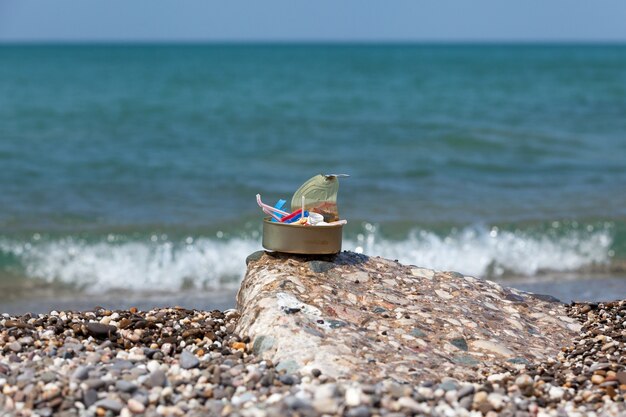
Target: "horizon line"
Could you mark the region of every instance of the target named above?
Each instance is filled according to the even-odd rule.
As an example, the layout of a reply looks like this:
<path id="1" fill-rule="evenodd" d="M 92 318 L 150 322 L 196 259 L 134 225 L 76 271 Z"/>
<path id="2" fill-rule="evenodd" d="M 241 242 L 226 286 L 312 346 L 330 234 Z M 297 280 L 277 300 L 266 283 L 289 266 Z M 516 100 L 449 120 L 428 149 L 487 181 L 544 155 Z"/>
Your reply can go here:
<path id="1" fill-rule="evenodd" d="M 626 40 L 614 40 L 610 39 L 602 40 L 565 39 L 559 40 L 537 39 L 518 40 L 514 39 L 491 40 L 483 39 L 456 39 L 442 40 L 436 39 L 414 40 L 378 40 L 374 39 L 368 40 L 344 40 L 322 39 L 277 40 L 233 39 L 214 40 L 208 39 L 178 39 L 174 40 L 168 39 L 85 39 L 81 40 L 59 39 L 46 40 L 42 39 L 14 39 L 6 40 L 0 39 L 0 46 L 12 45 L 21 46 L 50 46 L 75 45 L 80 46 L 85 45 L 112 45 L 127 46 L 174 45 L 256 45 L 260 46 L 267 45 L 361 45 L 365 46 L 406 45 L 443 45 L 513 45 L 550 45 L 577 46 L 626 45 Z"/>

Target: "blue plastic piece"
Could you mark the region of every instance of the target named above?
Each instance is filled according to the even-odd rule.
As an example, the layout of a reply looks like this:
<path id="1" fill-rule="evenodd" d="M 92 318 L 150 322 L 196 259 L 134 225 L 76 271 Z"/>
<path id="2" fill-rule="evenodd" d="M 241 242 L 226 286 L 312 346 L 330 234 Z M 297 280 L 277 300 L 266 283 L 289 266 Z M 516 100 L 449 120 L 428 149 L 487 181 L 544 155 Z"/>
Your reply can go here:
<path id="1" fill-rule="evenodd" d="M 286 200 L 282 199 L 279 199 L 277 203 L 275 204 L 274 208 L 281 210 L 282 210 L 286 203 Z M 277 220 L 273 218 L 272 218 L 271 222 L 277 222 Z"/>

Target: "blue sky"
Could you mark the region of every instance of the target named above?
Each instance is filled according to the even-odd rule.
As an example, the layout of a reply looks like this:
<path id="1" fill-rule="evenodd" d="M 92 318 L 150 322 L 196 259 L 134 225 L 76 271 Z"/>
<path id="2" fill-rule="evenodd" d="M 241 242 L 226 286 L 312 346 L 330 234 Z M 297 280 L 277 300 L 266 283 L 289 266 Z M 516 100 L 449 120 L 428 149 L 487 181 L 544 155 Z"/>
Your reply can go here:
<path id="1" fill-rule="evenodd" d="M 207 0 L 0 0 L 0 41 L 185 41 L 460 41 L 626 41 L 626 0 L 400 0 L 384 1 L 362 0 L 262 0 L 247 1 L 227 0 L 214 1 Z"/>

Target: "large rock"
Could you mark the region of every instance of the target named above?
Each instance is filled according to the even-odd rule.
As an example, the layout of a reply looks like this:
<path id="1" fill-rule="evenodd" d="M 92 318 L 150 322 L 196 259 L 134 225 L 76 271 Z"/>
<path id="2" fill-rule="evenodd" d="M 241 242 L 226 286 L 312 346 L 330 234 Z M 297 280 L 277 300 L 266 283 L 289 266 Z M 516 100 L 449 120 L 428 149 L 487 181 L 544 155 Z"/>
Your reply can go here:
<path id="1" fill-rule="evenodd" d="M 505 288 L 496 283 L 451 272 L 440 272 L 343 251 L 340 255 L 327 258 L 265 254 L 249 261 L 247 273 L 236 298 L 241 315 L 236 331 L 249 336 L 255 353 L 278 364 L 280 370 L 308 372 L 315 368 L 332 377 L 365 380 L 391 378 L 399 382 L 415 382 L 421 380 L 438 380 L 446 376 L 470 380 L 481 377 L 486 367 L 492 371 L 507 361 L 509 366 L 537 363 L 555 355 L 576 334 L 580 326 L 566 315 L 565 306 L 552 299 Z"/>

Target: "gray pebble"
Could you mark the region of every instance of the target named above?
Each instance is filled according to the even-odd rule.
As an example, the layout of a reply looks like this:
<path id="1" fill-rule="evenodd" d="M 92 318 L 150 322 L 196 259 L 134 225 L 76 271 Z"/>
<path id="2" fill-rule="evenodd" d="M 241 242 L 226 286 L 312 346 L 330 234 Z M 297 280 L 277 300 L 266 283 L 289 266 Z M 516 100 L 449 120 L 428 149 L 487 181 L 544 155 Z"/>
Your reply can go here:
<path id="1" fill-rule="evenodd" d="M 128 381 L 124 380 L 118 380 L 115 384 L 116 389 L 122 392 L 128 393 L 132 392 L 137 389 L 136 385 Z"/>
<path id="2" fill-rule="evenodd" d="M 183 350 L 180 357 L 180 364 L 181 368 L 185 369 L 189 369 L 194 368 L 198 366 L 200 362 L 198 358 L 192 353 L 187 350 Z"/>
<path id="3" fill-rule="evenodd" d="M 467 395 L 465 396 L 459 400 L 459 405 L 467 410 L 471 410 L 473 401 L 473 395 Z"/>
<path id="4" fill-rule="evenodd" d="M 105 381 L 101 379 L 88 379 L 83 382 L 87 387 L 89 389 L 93 389 L 98 390 L 106 385 L 106 381 Z"/>
<path id="5" fill-rule="evenodd" d="M 152 359 L 155 353 L 159 352 L 161 351 L 157 349 L 145 348 L 144 349 L 144 354 L 147 358 Z"/>
<path id="6" fill-rule="evenodd" d="M 226 395 L 225 390 L 219 387 L 213 390 L 213 399 L 217 400 L 221 400 L 221 399 L 226 397 Z"/>
<path id="7" fill-rule="evenodd" d="M 399 398 L 405 395 L 405 387 L 401 385 L 396 383 L 391 383 L 388 389 L 389 393 L 392 397 Z"/>
<path id="8" fill-rule="evenodd" d="M 366 406 L 362 405 L 357 407 L 356 407 L 349 410 L 346 414 L 349 417 L 370 417 L 371 415 L 371 410 Z"/>
<path id="9" fill-rule="evenodd" d="M 247 266 L 250 262 L 255 262 L 259 260 L 263 256 L 265 252 L 263 251 L 257 251 L 247 256 L 245 262 Z"/>
<path id="10" fill-rule="evenodd" d="M 293 385 L 295 381 L 292 375 L 287 374 L 285 375 L 281 375 L 279 378 L 279 379 L 283 384 L 288 385 Z"/>
<path id="11" fill-rule="evenodd" d="M 15 341 L 10 343 L 9 342 L 8 347 L 9 349 L 14 352 L 20 352 L 22 348 L 22 346 L 19 342 Z"/>
<path id="12" fill-rule="evenodd" d="M 83 345 L 79 343 L 67 343 L 62 347 L 66 350 L 71 350 L 75 352 L 80 352 L 84 350 L 85 349 L 84 345 Z"/>
<path id="13" fill-rule="evenodd" d="M 594 364 L 590 366 L 589 370 L 590 372 L 594 372 L 598 370 L 605 370 L 610 369 L 611 365 L 610 363 L 602 362 L 598 363 L 594 363 Z"/>
<path id="14" fill-rule="evenodd" d="M 35 375 L 35 373 L 33 369 L 25 369 L 17 378 L 17 382 L 25 382 L 27 383 L 32 381 Z"/>
<path id="15" fill-rule="evenodd" d="M 438 388 L 445 390 L 443 391 L 448 391 L 457 390 L 458 386 L 459 385 L 455 382 L 450 380 L 447 380 L 439 384 Z"/>
<path id="16" fill-rule="evenodd" d="M 253 347 L 253 352 L 258 355 L 259 355 L 268 350 L 272 348 L 275 342 L 274 338 L 270 336 L 260 335 L 254 340 Z"/>
<path id="17" fill-rule="evenodd" d="M 293 410 L 305 409 L 306 408 L 311 408 L 311 405 L 309 401 L 304 398 L 301 398 L 292 395 L 288 396 L 284 399 L 285 404 L 289 408 Z"/>
<path id="18" fill-rule="evenodd" d="M 83 402 L 87 408 L 94 404 L 97 400 L 97 391 L 96 391 L 92 389 L 88 389 L 84 392 L 83 397 Z"/>
<path id="19" fill-rule="evenodd" d="M 135 393 L 132 398 L 133 399 L 138 402 L 146 406 L 149 404 L 149 399 L 147 395 L 144 395 L 139 393 Z"/>
<path id="20" fill-rule="evenodd" d="M 96 402 L 94 405 L 97 407 L 100 407 L 111 411 L 115 413 L 119 413 L 122 409 L 124 405 L 119 401 L 112 399 L 106 398 Z"/>
<path id="21" fill-rule="evenodd" d="M 38 377 L 45 383 L 48 383 L 53 381 L 56 380 L 56 376 L 57 377 L 55 373 L 50 371 L 47 371 L 43 373 Z"/>
<path id="22" fill-rule="evenodd" d="M 157 369 L 149 375 L 145 382 L 145 384 L 149 387 L 153 388 L 154 387 L 161 387 L 165 386 L 167 380 L 165 374 L 162 370 L 158 369 Z"/>
<path id="23" fill-rule="evenodd" d="M 460 388 L 457 395 L 458 399 L 463 398 L 469 395 L 474 393 L 475 389 L 473 385 L 468 384 Z"/>
<path id="24" fill-rule="evenodd" d="M 112 364 L 110 368 L 110 369 L 115 370 L 121 370 L 130 369 L 134 367 L 134 365 L 131 361 L 125 360 L 116 359 Z"/>
<path id="25" fill-rule="evenodd" d="M 131 370 L 129 375 L 135 379 L 139 377 L 140 376 L 145 375 L 149 372 L 144 368 L 135 368 Z"/>
<path id="26" fill-rule="evenodd" d="M 296 361 L 289 359 L 287 360 L 282 361 L 276 366 L 276 370 L 279 371 L 284 370 L 288 373 L 293 373 L 297 372 L 300 367 Z"/>
<path id="27" fill-rule="evenodd" d="M 553 303 L 560 303 L 559 299 L 555 297 L 550 295 L 542 294 L 528 293 L 529 296 L 538 299 L 542 301 Z"/>
<path id="28" fill-rule="evenodd" d="M 423 337 L 427 336 L 426 333 L 421 330 L 417 328 L 415 328 L 411 330 L 410 334 L 415 337 Z"/>
<path id="29" fill-rule="evenodd" d="M 324 273 L 335 267 L 335 264 L 331 262 L 321 261 L 316 260 L 308 262 L 309 267 L 313 273 Z"/>
<path id="30" fill-rule="evenodd" d="M 450 343 L 459 349 L 463 351 L 468 351 L 468 345 L 465 339 L 461 337 L 462 338 L 455 338 L 450 341 Z"/>

